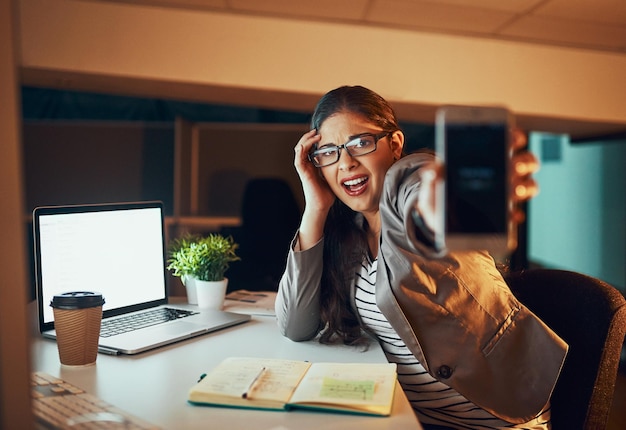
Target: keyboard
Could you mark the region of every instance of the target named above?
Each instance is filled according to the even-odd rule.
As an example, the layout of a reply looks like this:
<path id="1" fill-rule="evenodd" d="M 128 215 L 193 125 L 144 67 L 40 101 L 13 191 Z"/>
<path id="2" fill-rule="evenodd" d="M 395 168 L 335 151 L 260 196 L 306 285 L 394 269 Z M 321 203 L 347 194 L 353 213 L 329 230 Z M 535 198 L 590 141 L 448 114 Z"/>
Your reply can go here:
<path id="1" fill-rule="evenodd" d="M 159 428 L 126 412 L 117 408 L 97 397 L 86 393 L 81 389 L 61 379 L 53 377 L 43 372 L 35 372 L 31 376 L 32 386 L 33 411 L 38 429 L 68 429 L 79 430 L 102 429 L 125 429 L 138 430 L 157 429 Z"/>
<path id="2" fill-rule="evenodd" d="M 102 319 L 100 337 L 108 337 L 128 332 L 182 318 L 195 314 L 197 312 L 185 310 L 169 308 L 159 308 L 128 315 L 118 318 Z"/>

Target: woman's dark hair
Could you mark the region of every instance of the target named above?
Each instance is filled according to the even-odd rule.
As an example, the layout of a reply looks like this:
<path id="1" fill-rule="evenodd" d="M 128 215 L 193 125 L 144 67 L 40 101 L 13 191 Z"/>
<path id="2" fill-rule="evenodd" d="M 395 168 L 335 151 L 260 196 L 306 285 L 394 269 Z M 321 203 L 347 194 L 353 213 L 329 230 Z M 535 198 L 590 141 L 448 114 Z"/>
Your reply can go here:
<path id="1" fill-rule="evenodd" d="M 312 117 L 311 124 L 312 129 L 319 129 L 323 122 L 332 115 L 342 112 L 349 112 L 361 115 L 370 122 L 377 125 L 383 130 L 395 131 L 399 129 L 395 114 L 391 106 L 386 100 L 376 93 L 362 86 L 343 86 L 330 91 L 325 94 L 318 102 Z"/>
<path id="2" fill-rule="evenodd" d="M 324 262 L 321 283 L 321 318 L 325 326 L 320 338 L 321 343 L 330 343 L 339 338 L 344 344 L 363 344 L 365 340 L 357 317 L 352 309 L 350 293 L 354 276 L 368 251 L 367 232 L 367 224 L 358 222 L 357 214 L 337 198 L 329 212 L 324 230 Z M 387 101 L 373 91 L 361 86 L 343 86 L 329 92 L 320 99 L 312 116 L 311 128 L 319 129 L 325 120 L 336 113 L 347 112 L 361 115 L 373 124 L 379 126 L 382 130 L 395 131 L 399 128 L 393 109 Z"/>

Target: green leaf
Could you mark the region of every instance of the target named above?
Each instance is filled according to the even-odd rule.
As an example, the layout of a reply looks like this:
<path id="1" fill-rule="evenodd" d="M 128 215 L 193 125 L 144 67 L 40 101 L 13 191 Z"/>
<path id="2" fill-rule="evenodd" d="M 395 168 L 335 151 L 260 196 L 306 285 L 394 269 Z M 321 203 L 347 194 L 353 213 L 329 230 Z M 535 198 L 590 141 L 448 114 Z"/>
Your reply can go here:
<path id="1" fill-rule="evenodd" d="M 221 281 L 229 267 L 229 263 L 240 260 L 236 253 L 238 246 L 231 236 L 225 237 L 219 234 L 211 234 L 205 237 L 187 234 L 172 241 L 168 248 L 167 268 L 175 276 L 181 277 L 187 275 L 206 281 Z"/>

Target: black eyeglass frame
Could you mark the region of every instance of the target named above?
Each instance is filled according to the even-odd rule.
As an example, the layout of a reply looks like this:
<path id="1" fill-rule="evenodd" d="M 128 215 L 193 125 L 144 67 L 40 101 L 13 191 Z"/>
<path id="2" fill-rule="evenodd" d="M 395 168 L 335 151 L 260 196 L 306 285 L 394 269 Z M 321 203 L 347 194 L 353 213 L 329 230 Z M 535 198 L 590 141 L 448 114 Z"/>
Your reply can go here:
<path id="1" fill-rule="evenodd" d="M 345 149 L 351 157 L 357 157 L 370 154 L 377 150 L 377 144 L 379 140 L 394 133 L 394 131 L 384 131 L 378 134 L 372 133 L 362 133 L 351 137 L 349 141 L 341 145 L 331 145 L 320 148 L 316 146 L 308 153 L 308 158 L 315 167 L 320 168 L 329 166 L 338 162 L 340 158 L 342 149 Z M 365 136 L 370 136 L 374 137 L 374 142 L 373 149 L 365 153 L 357 154 L 352 153 L 348 145 L 353 142 Z M 315 153 L 319 151 L 329 150 L 330 149 L 334 150 L 336 154 L 336 159 L 328 164 L 320 165 L 314 160 Z"/>

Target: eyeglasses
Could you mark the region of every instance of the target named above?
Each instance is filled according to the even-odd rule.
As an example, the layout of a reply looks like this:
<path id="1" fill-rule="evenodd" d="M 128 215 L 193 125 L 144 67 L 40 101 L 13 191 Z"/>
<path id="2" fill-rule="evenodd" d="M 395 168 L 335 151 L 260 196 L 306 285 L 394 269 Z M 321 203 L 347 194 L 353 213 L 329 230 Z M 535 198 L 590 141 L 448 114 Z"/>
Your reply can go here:
<path id="1" fill-rule="evenodd" d="M 381 139 L 392 134 L 389 130 L 378 134 L 368 133 L 364 133 L 357 136 L 343 145 L 330 145 L 319 148 L 315 148 L 309 153 L 308 157 L 315 167 L 323 167 L 331 165 L 335 163 L 339 160 L 342 148 L 346 150 L 350 156 L 355 157 L 366 155 L 377 150 L 377 142 Z"/>

